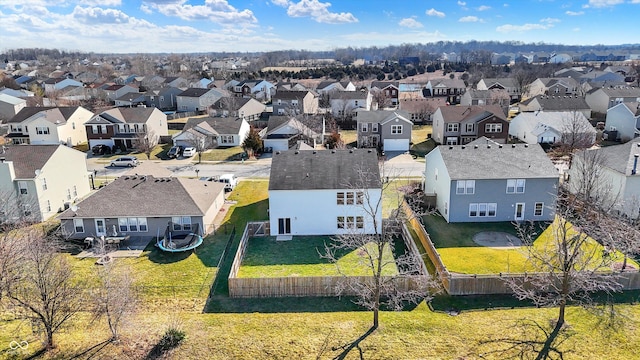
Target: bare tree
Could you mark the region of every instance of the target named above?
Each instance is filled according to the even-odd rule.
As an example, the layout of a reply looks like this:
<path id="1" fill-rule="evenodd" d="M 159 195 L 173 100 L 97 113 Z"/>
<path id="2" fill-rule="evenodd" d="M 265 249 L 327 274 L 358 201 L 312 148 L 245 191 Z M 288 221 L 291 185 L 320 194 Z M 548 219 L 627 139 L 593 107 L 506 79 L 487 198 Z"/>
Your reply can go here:
<path id="1" fill-rule="evenodd" d="M 145 154 L 148 160 L 150 160 L 151 153 L 158 144 L 159 140 L 158 136 L 152 130 L 148 130 L 143 132 L 137 133 L 134 142 L 134 148 L 138 151 Z"/>
<path id="2" fill-rule="evenodd" d="M 377 108 L 379 109 L 383 109 L 391 106 L 392 105 L 392 101 L 390 96 L 386 94 L 384 90 L 375 90 L 377 91 L 372 91 L 372 97 L 373 103 L 377 104 Z"/>
<path id="3" fill-rule="evenodd" d="M 574 110 L 564 114 L 563 116 L 564 122 L 563 128 L 559 130 L 563 133 L 560 143 L 562 152 L 572 158 L 575 151 L 579 149 L 584 149 L 592 146 L 595 142 L 595 130 L 593 127 L 582 113 Z"/>
<path id="4" fill-rule="evenodd" d="M 44 343 L 46 350 L 54 347 L 53 335 L 61 329 L 63 325 L 81 309 L 83 292 L 79 279 L 75 278 L 72 268 L 63 254 L 59 253 L 60 245 L 56 239 L 46 235 L 41 228 L 32 227 L 21 230 L 21 238 L 25 243 L 23 256 L 16 273 L 17 281 L 10 283 L 6 291 L 8 300 L 14 305 L 24 310 L 21 314 L 44 333 L 45 337 Z"/>
<path id="5" fill-rule="evenodd" d="M 515 72 L 513 76 L 516 82 L 521 94 L 523 98 L 530 96 L 529 93 L 530 87 L 532 82 L 536 80 L 536 75 L 531 71 L 522 69 Z"/>
<path id="6" fill-rule="evenodd" d="M 188 139 L 187 141 L 194 147 L 196 152 L 198 155 L 198 163 L 201 163 L 202 154 L 209 149 L 217 146 L 217 141 L 213 135 L 204 134 L 197 131 L 193 129 L 189 129 L 188 136 L 187 134 Z"/>
<path id="7" fill-rule="evenodd" d="M 394 253 L 397 239 L 402 238 L 402 225 L 405 220 L 396 208 L 388 220 L 382 221 L 382 193 L 392 182 L 380 183 L 380 188 L 371 187 L 372 179 L 380 181 L 379 169 L 375 168 L 375 174 L 360 165 L 358 178 L 354 184 L 348 184 L 345 188 L 354 190 L 352 201 L 358 208 L 363 217 L 360 224 L 357 217 L 345 216 L 347 233 L 333 237 L 331 242 L 326 244 L 321 257 L 335 263 L 339 272 L 345 277 L 345 281 L 338 283 L 337 292 L 355 294 L 356 298 L 355 303 L 373 312 L 373 321 L 371 330 L 375 330 L 379 325 L 379 312 L 382 307 L 400 311 L 406 303 L 417 303 L 430 298 L 429 290 L 435 286 L 434 282 L 422 269 L 422 260 L 418 254 L 408 251 L 403 254 L 396 254 L 395 259 L 384 254 L 389 252 Z M 337 261 L 345 251 L 356 251 L 360 259 L 360 265 L 370 276 L 357 278 L 357 281 L 349 280 Z M 391 270 L 396 269 L 395 273 Z"/>
<path id="8" fill-rule="evenodd" d="M 97 281 L 98 285 L 93 292 L 92 297 L 93 309 L 92 307 L 93 322 L 105 318 L 112 335 L 111 341 L 115 341 L 119 340 L 120 332 L 121 327 L 127 323 L 135 312 L 137 308 L 137 298 L 130 269 L 126 266 L 118 264 L 114 262 L 107 262 L 101 267 L 97 268 L 96 273 Z"/>

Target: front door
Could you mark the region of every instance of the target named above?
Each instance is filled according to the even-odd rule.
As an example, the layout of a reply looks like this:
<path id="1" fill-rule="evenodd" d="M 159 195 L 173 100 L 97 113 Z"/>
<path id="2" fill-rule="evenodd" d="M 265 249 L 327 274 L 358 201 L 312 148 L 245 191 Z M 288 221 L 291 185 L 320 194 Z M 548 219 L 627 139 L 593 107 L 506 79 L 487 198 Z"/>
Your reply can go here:
<path id="1" fill-rule="evenodd" d="M 278 221 L 278 234 L 282 235 L 289 234 L 291 233 L 290 222 L 290 218 L 279 218 Z"/>
<path id="2" fill-rule="evenodd" d="M 515 206 L 515 212 L 514 219 L 517 221 L 523 220 L 524 218 L 524 214 L 525 204 L 523 203 L 516 203 Z"/>
<path id="3" fill-rule="evenodd" d="M 106 234 L 106 229 L 105 220 L 103 219 L 95 219 L 95 222 L 96 236 L 100 237 L 101 236 L 105 236 Z"/>

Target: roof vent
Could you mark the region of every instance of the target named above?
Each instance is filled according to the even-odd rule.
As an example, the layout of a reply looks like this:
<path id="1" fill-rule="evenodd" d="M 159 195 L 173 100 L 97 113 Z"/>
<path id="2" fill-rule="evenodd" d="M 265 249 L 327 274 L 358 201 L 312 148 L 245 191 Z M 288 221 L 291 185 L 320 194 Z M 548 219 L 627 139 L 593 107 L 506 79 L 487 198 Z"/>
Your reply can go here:
<path id="1" fill-rule="evenodd" d="M 453 146 L 449 146 L 449 150 L 452 150 L 453 148 Z"/>
<path id="2" fill-rule="evenodd" d="M 462 144 L 461 148 L 464 149 L 467 147 L 463 145 Z"/>
<path id="3" fill-rule="evenodd" d="M 502 149 L 500 148 L 504 147 L 502 145 L 498 145 L 498 148 Z"/>
<path id="4" fill-rule="evenodd" d="M 299 150 L 298 152 L 297 150 L 293 153 L 297 155 L 298 153 L 299 155 Z"/>
<path id="5" fill-rule="evenodd" d="M 337 152 L 335 150 L 331 150 L 331 153 L 334 154 Z"/>
<path id="6" fill-rule="evenodd" d="M 512 144 L 512 148 L 515 148 L 517 146 L 514 144 Z"/>
<path id="7" fill-rule="evenodd" d="M 478 149 L 478 145 L 474 145 L 474 149 Z"/>
<path id="8" fill-rule="evenodd" d="M 276 155 L 280 155 L 280 151 L 276 151 Z"/>
<path id="9" fill-rule="evenodd" d="M 349 153 L 353 153 L 354 152 L 352 148 L 351 150 L 350 148 Z"/>
<path id="10" fill-rule="evenodd" d="M 316 154 L 317 154 L 317 151 L 315 150 L 311 153 Z"/>
<path id="11" fill-rule="evenodd" d="M 490 149 L 491 147 L 491 145 L 487 145 L 487 149 Z"/>
<path id="12" fill-rule="evenodd" d="M 369 148 L 368 153 L 372 153 L 372 150 L 370 149 Z M 638 145 L 640 146 L 640 142 Z"/>
<path id="13" fill-rule="evenodd" d="M 528 148 L 528 144 L 524 144 L 524 147 L 527 148 Z"/>

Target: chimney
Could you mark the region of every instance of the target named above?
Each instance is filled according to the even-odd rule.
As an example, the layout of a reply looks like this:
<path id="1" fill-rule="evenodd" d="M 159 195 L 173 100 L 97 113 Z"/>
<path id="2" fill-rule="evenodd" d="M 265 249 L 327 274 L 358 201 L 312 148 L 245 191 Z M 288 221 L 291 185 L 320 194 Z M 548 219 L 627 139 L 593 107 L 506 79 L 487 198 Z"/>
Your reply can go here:
<path id="1" fill-rule="evenodd" d="M 634 161 L 633 168 L 631 172 L 631 175 L 635 175 L 637 171 L 638 158 L 640 155 L 638 154 L 634 154 Z"/>

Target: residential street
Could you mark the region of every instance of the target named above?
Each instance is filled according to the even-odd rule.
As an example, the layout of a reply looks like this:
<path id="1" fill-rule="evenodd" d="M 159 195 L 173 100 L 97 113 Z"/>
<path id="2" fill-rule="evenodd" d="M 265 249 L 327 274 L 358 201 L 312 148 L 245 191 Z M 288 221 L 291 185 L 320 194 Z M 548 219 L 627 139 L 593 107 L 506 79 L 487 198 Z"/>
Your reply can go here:
<path id="1" fill-rule="evenodd" d="M 211 162 L 195 164 L 192 159 L 154 160 L 152 161 L 164 167 L 173 172 L 175 176 L 186 177 L 192 177 L 197 176 L 201 177 L 218 176 L 227 173 L 232 173 L 241 178 L 268 178 L 270 173 L 271 163 L 271 157 L 267 155 L 257 160 L 242 162 L 238 161 L 220 162 Z M 424 162 L 414 160 L 409 154 L 387 154 L 382 176 L 394 178 L 399 177 L 421 177 L 424 170 Z M 89 171 L 97 170 L 97 178 L 104 177 L 115 177 L 127 172 L 130 168 L 110 168 L 103 158 L 88 157 L 87 162 Z M 198 172 L 196 175 L 196 168 Z"/>

